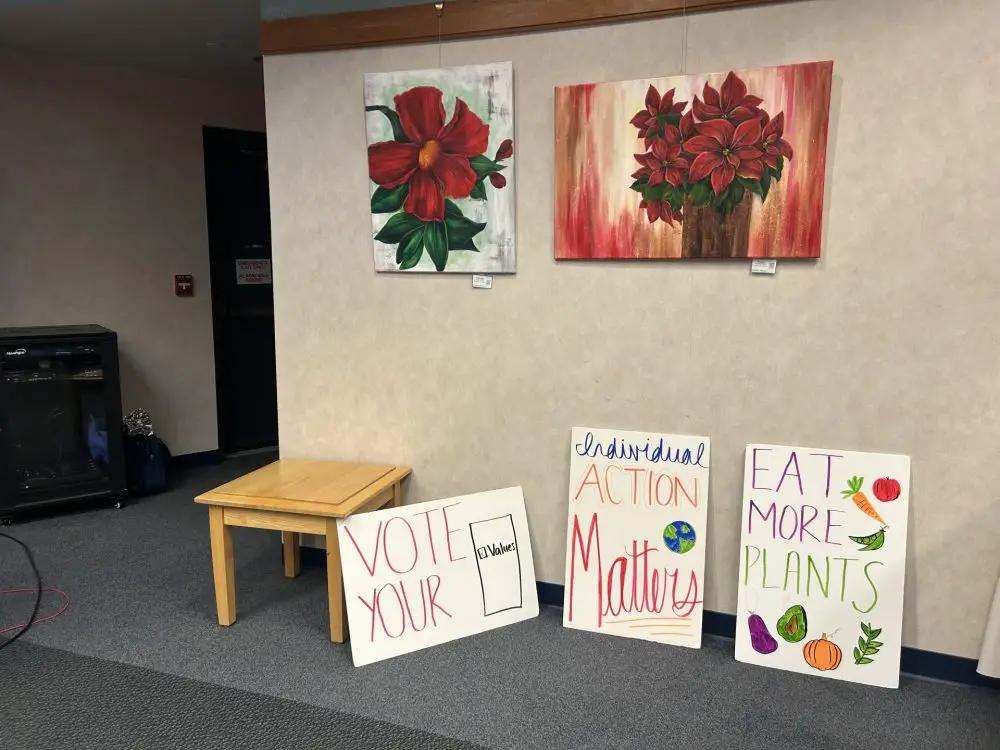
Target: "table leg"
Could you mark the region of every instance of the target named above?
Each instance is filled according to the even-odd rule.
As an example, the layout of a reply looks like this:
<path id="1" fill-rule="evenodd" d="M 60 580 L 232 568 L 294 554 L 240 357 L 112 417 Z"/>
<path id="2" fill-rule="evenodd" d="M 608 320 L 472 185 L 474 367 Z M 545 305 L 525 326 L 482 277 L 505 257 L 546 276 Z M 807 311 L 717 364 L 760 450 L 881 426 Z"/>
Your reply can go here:
<path id="1" fill-rule="evenodd" d="M 392 498 L 388 504 L 388 507 L 399 507 L 402 501 L 401 492 L 401 482 L 397 482 L 393 485 Z"/>
<path id="2" fill-rule="evenodd" d="M 300 573 L 300 562 L 301 556 L 300 551 L 299 534 L 295 532 L 283 531 L 281 533 L 282 538 L 284 571 L 285 576 L 289 578 L 296 578 Z"/>
<path id="3" fill-rule="evenodd" d="M 326 542 L 328 591 L 331 638 L 333 642 L 343 643 L 347 636 L 347 624 L 345 616 L 344 599 L 340 553 L 336 521 L 332 518 L 327 520 Z"/>
<path id="4" fill-rule="evenodd" d="M 210 534 L 214 584 L 219 625 L 232 625 L 236 618 L 234 575 L 234 562 L 231 531 L 224 523 L 224 508 L 220 506 L 209 506 Z"/>

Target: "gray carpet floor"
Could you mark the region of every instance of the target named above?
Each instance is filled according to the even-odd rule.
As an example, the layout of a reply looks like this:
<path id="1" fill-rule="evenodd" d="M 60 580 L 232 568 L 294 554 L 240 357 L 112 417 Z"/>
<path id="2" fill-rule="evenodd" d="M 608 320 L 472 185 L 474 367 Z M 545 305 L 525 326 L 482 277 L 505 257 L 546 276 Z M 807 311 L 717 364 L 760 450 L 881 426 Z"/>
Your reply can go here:
<path id="1" fill-rule="evenodd" d="M 71 747 L 75 750 L 133 750 L 140 748 L 239 748 L 243 750 L 282 748 L 340 748 L 400 750 L 482 750 L 480 746 L 359 716 L 172 675 L 148 669 L 18 642 L 12 645 L 2 658 L 3 711 L 0 723 L 0 743 L 5 750 L 42 750 Z"/>
<path id="2" fill-rule="evenodd" d="M 283 578 L 278 533 L 234 529 L 238 621 L 227 629 L 215 624 L 206 512 L 191 497 L 269 460 L 267 456 L 239 460 L 189 474 L 175 491 L 118 510 L 101 509 L 18 524 L 9 530 L 31 546 L 47 583 L 68 591 L 73 605 L 60 619 L 38 625 L 21 641 L 257 694 L 284 699 L 495 748 L 653 748 L 685 745 L 702 748 L 909 748 L 1000 748 L 1000 692 L 904 678 L 900 690 L 871 688 L 763 669 L 735 662 L 732 641 L 708 638 L 702 650 L 677 649 L 561 628 L 561 610 L 545 608 L 537 619 L 362 668 L 353 668 L 348 648 L 328 641 L 324 570 L 307 567 L 297 580 Z M 0 544 L 0 587 L 30 584 L 29 576 L 13 544 Z M 8 658 L 17 645 L 0 653 L 0 695 L 7 695 L 11 674 L 31 668 L 32 657 Z M 0 626 L 17 621 L 13 603 L 0 601 Z M 43 614 L 59 603 L 46 597 Z"/>

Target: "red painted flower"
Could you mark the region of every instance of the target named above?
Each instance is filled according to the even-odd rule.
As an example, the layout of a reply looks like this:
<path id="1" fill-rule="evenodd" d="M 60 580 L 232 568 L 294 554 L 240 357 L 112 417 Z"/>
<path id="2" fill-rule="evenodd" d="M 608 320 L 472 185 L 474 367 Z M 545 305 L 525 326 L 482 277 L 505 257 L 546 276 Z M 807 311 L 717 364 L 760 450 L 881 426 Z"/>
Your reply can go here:
<path id="1" fill-rule="evenodd" d="M 654 223 L 657 219 L 661 219 L 671 226 L 673 226 L 674 221 L 683 222 L 682 208 L 678 208 L 675 213 L 667 200 L 646 201 L 642 200 L 639 205 L 640 209 L 645 209 L 649 223 Z"/>
<path id="2" fill-rule="evenodd" d="M 408 182 L 409 190 L 403 206 L 404 211 L 426 221 L 444 219 L 445 195 L 455 198 L 467 198 L 476 183 L 476 175 L 469 163 L 469 158 L 481 155 L 488 146 L 489 126 L 470 110 L 463 100 L 457 98 L 453 116 L 446 125 L 442 91 L 433 87 L 416 87 L 394 97 L 395 107 L 403 131 L 411 143 L 393 141 L 376 143 L 368 147 L 369 170 L 372 181 L 389 190 Z"/>
<path id="3" fill-rule="evenodd" d="M 719 119 L 724 119 L 736 124 L 752 119 L 761 117 L 762 113 L 758 108 L 763 100 L 757 96 L 748 95 L 745 83 L 731 71 L 721 86 L 721 92 L 706 83 L 703 90 L 704 103 L 695 95 L 692 107 L 695 116 L 702 122 Z"/>
<path id="4" fill-rule="evenodd" d="M 765 113 L 762 122 L 763 126 L 761 140 L 759 146 L 763 152 L 762 161 L 773 170 L 777 170 L 777 158 L 780 156 L 790 160 L 793 156 L 793 151 L 791 145 L 783 139 L 784 115 L 782 111 L 771 121 Z"/>
<path id="5" fill-rule="evenodd" d="M 661 97 L 655 87 L 650 84 L 645 101 L 646 107 L 635 114 L 629 122 L 639 129 L 639 138 L 651 139 L 660 132 L 663 124 L 656 118 L 670 114 L 681 114 L 688 102 L 673 102 L 675 89 L 669 90 Z"/>
<path id="6" fill-rule="evenodd" d="M 507 182 L 505 176 L 499 173 L 492 173 L 489 175 L 489 179 L 494 188 L 501 189 L 506 186 Z"/>
<path id="7" fill-rule="evenodd" d="M 697 124 L 698 134 L 687 141 L 684 148 L 690 153 L 698 154 L 691 165 L 689 179 L 693 184 L 711 175 L 711 185 L 716 195 L 720 195 L 737 176 L 758 180 L 763 176 L 762 151 L 754 145 L 761 139 L 761 123 L 759 119 L 748 120 L 735 127 L 728 120 L 720 119 Z"/>
<path id="8" fill-rule="evenodd" d="M 643 154 L 635 154 L 635 159 L 643 166 L 632 175 L 635 180 L 648 175 L 647 185 L 651 187 L 659 184 L 665 181 L 675 188 L 683 182 L 690 163 L 688 159 L 681 155 L 680 135 L 676 128 L 668 125 L 668 130 L 674 131 L 676 142 L 672 144 L 666 140 L 657 139 L 653 142 L 650 152 Z"/>
<path id="9" fill-rule="evenodd" d="M 501 161 L 510 158 L 513 154 L 513 145 L 511 139 L 505 139 L 496 150 L 495 161 Z"/>

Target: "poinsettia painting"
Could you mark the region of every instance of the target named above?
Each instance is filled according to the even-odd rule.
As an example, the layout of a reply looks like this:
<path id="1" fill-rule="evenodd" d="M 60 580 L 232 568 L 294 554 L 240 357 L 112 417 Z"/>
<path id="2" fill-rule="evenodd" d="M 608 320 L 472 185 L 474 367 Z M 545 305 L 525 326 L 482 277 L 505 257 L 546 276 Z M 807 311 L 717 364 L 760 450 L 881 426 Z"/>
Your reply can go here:
<path id="1" fill-rule="evenodd" d="M 556 210 L 555 255 L 557 259 L 814 258 L 820 257 L 827 138 L 833 62 L 819 62 L 712 74 L 558 87 L 555 94 L 556 144 Z"/>
<path id="2" fill-rule="evenodd" d="M 515 228 L 512 64 L 504 63 L 365 75 L 365 103 L 370 197 L 376 271 L 487 273 L 513 273 L 515 269 Z"/>

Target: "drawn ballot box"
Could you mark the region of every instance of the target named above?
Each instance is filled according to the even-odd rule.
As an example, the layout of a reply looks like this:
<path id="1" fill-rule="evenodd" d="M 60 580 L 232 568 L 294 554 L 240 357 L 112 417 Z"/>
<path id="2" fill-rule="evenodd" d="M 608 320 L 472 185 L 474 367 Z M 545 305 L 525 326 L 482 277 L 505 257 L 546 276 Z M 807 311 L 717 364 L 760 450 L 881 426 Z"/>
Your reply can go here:
<path id="1" fill-rule="evenodd" d="M 523 603 L 520 555 L 512 515 L 469 523 L 482 590 L 484 612 L 486 616 L 513 609 L 521 608 Z"/>

